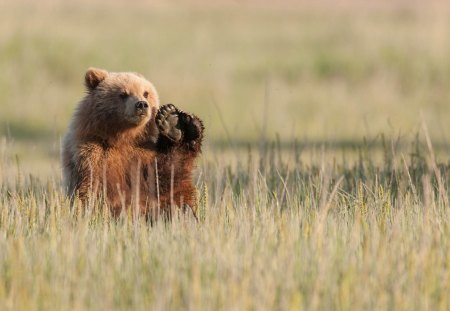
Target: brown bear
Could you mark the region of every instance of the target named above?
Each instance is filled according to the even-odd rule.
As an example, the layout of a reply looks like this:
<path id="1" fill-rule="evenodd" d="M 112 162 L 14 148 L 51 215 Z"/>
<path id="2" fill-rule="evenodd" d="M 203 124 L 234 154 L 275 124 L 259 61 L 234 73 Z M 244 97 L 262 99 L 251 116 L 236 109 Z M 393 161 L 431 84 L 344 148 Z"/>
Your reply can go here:
<path id="1" fill-rule="evenodd" d="M 79 104 L 64 140 L 62 155 L 64 181 L 69 195 L 73 200 L 77 195 L 85 205 L 100 197 L 104 199 L 116 216 L 128 208 L 135 208 L 138 213 L 154 217 L 171 210 L 172 206 L 195 208 L 196 198 L 192 175 L 195 160 L 201 151 L 204 127 L 199 117 L 185 113 L 170 104 L 160 107 L 158 95 L 153 85 L 139 74 L 122 72 L 118 73 L 108 72 L 102 69 L 90 68 L 85 74 L 85 85 L 88 93 Z"/>

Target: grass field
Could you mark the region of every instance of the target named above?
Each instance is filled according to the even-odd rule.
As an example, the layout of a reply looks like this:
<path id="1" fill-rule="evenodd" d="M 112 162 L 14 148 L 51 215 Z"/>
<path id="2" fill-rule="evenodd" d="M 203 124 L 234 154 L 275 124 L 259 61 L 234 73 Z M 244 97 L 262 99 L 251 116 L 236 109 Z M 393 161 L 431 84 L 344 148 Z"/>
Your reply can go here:
<path id="1" fill-rule="evenodd" d="M 198 309 L 365 310 L 369 309 L 450 310 L 450 211 L 449 207 L 450 153 L 449 131 L 450 109 L 450 5 L 443 1 L 423 2 L 381 1 L 374 5 L 357 1 L 331 2 L 231 2 L 219 1 L 205 2 L 85 1 L 7 1 L 0 3 L 0 146 L 0 310 L 123 310 Z M 60 142 L 77 101 L 83 96 L 83 74 L 90 65 L 114 71 L 138 71 L 154 82 L 164 103 L 171 102 L 205 120 L 207 138 L 196 176 L 199 193 L 199 223 L 180 217 L 171 222 L 152 225 L 130 216 L 112 220 L 101 206 L 95 210 L 71 209 L 61 186 L 59 158 Z"/>

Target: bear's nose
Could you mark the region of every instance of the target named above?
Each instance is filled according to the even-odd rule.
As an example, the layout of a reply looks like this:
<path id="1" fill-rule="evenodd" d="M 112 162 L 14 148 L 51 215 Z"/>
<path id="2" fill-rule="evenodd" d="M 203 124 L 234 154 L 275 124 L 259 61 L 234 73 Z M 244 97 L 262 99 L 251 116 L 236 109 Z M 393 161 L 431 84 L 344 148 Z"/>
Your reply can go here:
<path id="1" fill-rule="evenodd" d="M 138 101 L 135 105 L 136 109 L 143 110 L 148 108 L 148 106 L 147 102 L 143 101 Z"/>

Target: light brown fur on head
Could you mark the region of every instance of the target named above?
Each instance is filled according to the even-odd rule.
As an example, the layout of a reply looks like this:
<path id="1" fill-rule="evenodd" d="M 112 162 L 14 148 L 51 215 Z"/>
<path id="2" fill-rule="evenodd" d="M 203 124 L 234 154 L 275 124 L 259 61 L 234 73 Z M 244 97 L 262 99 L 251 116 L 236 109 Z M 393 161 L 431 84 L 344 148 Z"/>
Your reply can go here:
<path id="1" fill-rule="evenodd" d="M 89 68 L 85 76 L 85 82 L 87 94 L 80 104 L 74 116 L 73 124 L 74 126 L 73 130 L 78 137 L 92 136 L 96 136 L 107 140 L 111 143 L 115 140 L 122 138 L 129 139 L 139 134 L 146 123 L 153 118 L 159 106 L 159 100 L 158 95 L 153 85 L 143 77 L 137 74 L 125 72 L 116 73 L 94 68 Z M 140 101 L 145 102 L 149 107 L 148 112 L 144 115 L 140 115 L 136 113 L 135 104 Z"/>

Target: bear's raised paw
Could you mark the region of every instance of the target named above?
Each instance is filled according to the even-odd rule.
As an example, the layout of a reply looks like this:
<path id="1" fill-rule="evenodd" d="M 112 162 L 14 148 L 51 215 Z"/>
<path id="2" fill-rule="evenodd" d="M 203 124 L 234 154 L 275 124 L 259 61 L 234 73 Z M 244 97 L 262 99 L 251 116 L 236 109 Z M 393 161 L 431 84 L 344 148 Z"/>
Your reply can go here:
<path id="1" fill-rule="evenodd" d="M 165 136 L 174 143 L 178 143 L 182 142 L 185 143 L 191 147 L 195 146 L 197 142 L 201 137 L 203 129 L 201 121 L 196 117 L 180 110 L 172 104 L 166 104 L 159 109 L 155 120 L 161 135 Z"/>
<path id="2" fill-rule="evenodd" d="M 156 123 L 161 134 L 165 136 L 174 142 L 179 142 L 182 137 L 182 133 L 179 122 L 179 111 L 173 104 L 168 104 L 160 107 L 156 116 Z"/>

